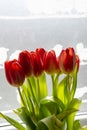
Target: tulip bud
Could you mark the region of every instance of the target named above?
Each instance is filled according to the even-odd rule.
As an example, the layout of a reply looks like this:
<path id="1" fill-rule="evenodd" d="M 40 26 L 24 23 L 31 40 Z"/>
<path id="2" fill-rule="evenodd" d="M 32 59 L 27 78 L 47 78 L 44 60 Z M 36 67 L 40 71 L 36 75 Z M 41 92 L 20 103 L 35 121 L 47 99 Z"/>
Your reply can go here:
<path id="1" fill-rule="evenodd" d="M 73 48 L 67 48 L 66 50 L 62 50 L 59 56 L 59 64 L 61 71 L 68 74 L 72 72 L 74 70 L 76 63 L 76 58 L 75 53 Z"/>
<path id="2" fill-rule="evenodd" d="M 4 65 L 5 69 L 5 72 L 7 80 L 9 83 L 10 84 L 14 86 L 18 86 L 17 87 L 22 85 L 25 79 L 25 75 L 22 67 L 17 60 L 14 60 L 10 61 L 6 61 Z"/>
<path id="3" fill-rule="evenodd" d="M 45 54 L 44 59 L 44 70 L 49 74 L 57 73 L 59 69 L 59 65 L 57 61 L 56 55 L 54 50 L 50 50 L 52 51 L 49 51 Z"/>
<path id="4" fill-rule="evenodd" d="M 18 60 L 21 65 L 22 65 L 23 69 L 24 72 L 26 77 L 30 76 L 32 73 L 32 69 L 31 58 L 30 53 L 26 50 L 24 51 L 22 51 L 19 55 Z"/>
<path id="5" fill-rule="evenodd" d="M 31 53 L 30 51 L 32 65 L 32 68 L 34 76 L 36 76 L 36 77 L 42 74 L 43 70 L 43 67 L 40 59 L 37 54 L 37 53 L 32 51 Z"/>

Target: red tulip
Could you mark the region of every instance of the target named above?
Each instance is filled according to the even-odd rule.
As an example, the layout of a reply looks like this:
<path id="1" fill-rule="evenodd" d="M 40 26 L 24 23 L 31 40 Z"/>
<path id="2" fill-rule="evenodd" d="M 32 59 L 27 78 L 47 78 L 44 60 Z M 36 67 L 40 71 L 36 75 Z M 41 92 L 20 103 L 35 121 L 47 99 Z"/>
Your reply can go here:
<path id="1" fill-rule="evenodd" d="M 21 65 L 22 65 L 23 69 L 24 72 L 26 77 L 30 76 L 32 73 L 32 69 L 31 58 L 30 53 L 26 50 L 24 51 L 22 51 L 19 55 L 18 60 Z"/>
<path id="2" fill-rule="evenodd" d="M 34 76 L 36 76 L 36 77 L 42 74 L 43 70 L 43 67 L 40 59 L 37 54 L 37 53 L 32 51 L 30 54 L 31 56 L 32 67 Z"/>
<path id="3" fill-rule="evenodd" d="M 43 62 L 44 56 L 46 52 L 45 49 L 41 48 L 37 48 L 36 51 L 37 54 L 41 61 L 43 67 Z"/>
<path id="4" fill-rule="evenodd" d="M 17 60 L 13 60 L 11 61 L 6 61 L 4 65 L 5 69 L 5 72 L 7 80 L 11 85 L 16 86 L 17 86 L 17 87 L 22 85 L 25 79 L 25 75 L 22 67 Z"/>
<path id="5" fill-rule="evenodd" d="M 67 48 L 66 50 L 62 50 L 59 56 L 59 65 L 62 72 L 66 73 L 70 73 L 74 70 L 76 63 L 76 58 L 75 53 L 73 48 Z"/>
<path id="6" fill-rule="evenodd" d="M 44 59 L 44 70 L 49 74 L 57 73 L 59 71 L 59 67 L 58 60 L 56 57 L 55 51 L 54 50 L 50 50 L 52 51 L 49 51 L 45 54 Z"/>

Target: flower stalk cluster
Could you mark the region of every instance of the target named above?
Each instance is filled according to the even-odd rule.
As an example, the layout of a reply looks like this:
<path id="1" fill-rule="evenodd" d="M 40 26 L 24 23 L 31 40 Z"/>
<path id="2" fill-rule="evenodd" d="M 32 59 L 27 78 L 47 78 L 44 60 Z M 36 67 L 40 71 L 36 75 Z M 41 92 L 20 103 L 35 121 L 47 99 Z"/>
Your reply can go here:
<path id="1" fill-rule="evenodd" d="M 75 120 L 75 117 L 81 103 L 80 99 L 74 98 L 74 96 L 76 91 L 77 83 L 77 73 L 78 75 L 80 61 L 78 55 L 76 55 L 74 49 L 70 47 L 64 50 L 63 49 L 58 57 L 57 58 L 55 51 L 53 50 L 47 51 L 43 48 L 38 48 L 34 51 L 29 52 L 28 50 L 25 50 L 19 53 L 18 59 L 14 59 L 11 61 L 6 61 L 4 65 L 5 72 L 6 78 L 9 84 L 17 88 L 20 96 L 20 107 L 15 110 L 13 110 L 15 114 L 17 114 L 23 122 L 23 125 L 10 117 L 1 113 L 0 112 L 0 116 L 4 118 L 19 130 L 54 130 L 52 129 L 59 130 L 87 130 L 87 127 L 82 127 L 80 123 L 80 120 Z M 50 78 L 52 82 L 52 93 L 50 97 L 48 91 L 48 90 L 51 86 L 47 84 L 47 75 L 51 77 Z"/>

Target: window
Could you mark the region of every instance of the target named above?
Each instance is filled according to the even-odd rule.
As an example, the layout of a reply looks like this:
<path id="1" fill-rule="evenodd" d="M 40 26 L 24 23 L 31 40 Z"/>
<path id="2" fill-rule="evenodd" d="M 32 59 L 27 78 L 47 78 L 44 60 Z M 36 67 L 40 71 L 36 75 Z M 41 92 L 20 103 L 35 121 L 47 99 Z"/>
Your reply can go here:
<path id="1" fill-rule="evenodd" d="M 11 110 L 16 108 L 20 105 L 19 104 L 17 100 L 17 94 L 16 89 L 10 86 L 7 82 L 5 78 L 3 66 L 4 61 L 17 55 L 20 51 L 24 49 L 33 50 L 37 47 L 43 47 L 47 49 L 53 48 L 56 44 L 61 44 L 63 47 L 72 46 L 75 48 L 79 55 L 81 59 L 81 65 L 78 80 L 78 89 L 76 95 L 77 96 L 78 96 L 82 99 L 83 103 L 82 107 L 80 109 L 80 114 L 86 114 L 87 108 L 87 82 L 86 78 L 87 72 L 87 35 L 86 37 L 87 31 L 87 16 L 86 18 L 87 12 L 87 7 L 86 0 L 33 0 L 0 0 L 0 111 L 3 111 L 9 114 L 11 114 Z M 1 127 L 4 121 L 0 120 Z"/>

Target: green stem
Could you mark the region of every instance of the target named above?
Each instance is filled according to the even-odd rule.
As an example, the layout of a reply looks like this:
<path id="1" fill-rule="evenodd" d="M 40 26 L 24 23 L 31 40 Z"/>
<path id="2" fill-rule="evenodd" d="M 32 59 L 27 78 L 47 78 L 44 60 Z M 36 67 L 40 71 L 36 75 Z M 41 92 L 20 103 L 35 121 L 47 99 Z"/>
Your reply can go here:
<path id="1" fill-rule="evenodd" d="M 20 87 L 18 87 L 18 91 L 21 99 L 21 101 L 24 107 L 25 106 L 26 106 L 25 102 L 21 93 Z"/>
<path id="2" fill-rule="evenodd" d="M 34 93 L 32 88 L 34 87 L 32 85 L 29 78 L 27 78 L 27 80 L 29 84 L 31 93 L 34 100 L 36 100 Z"/>
<path id="3" fill-rule="evenodd" d="M 67 84 L 68 98 L 68 104 L 66 105 L 70 106 L 69 105 L 72 100 L 71 94 L 72 90 L 72 85 L 71 87 L 72 83 L 72 80 L 70 75 L 68 74 L 67 80 Z M 73 123 L 74 119 L 72 115 L 70 114 L 67 118 L 67 130 L 73 130 Z"/>
<path id="4" fill-rule="evenodd" d="M 67 80 L 67 85 L 68 97 L 68 102 L 69 104 L 71 99 L 70 98 L 70 88 L 71 90 L 70 86 L 71 88 L 70 83 L 70 78 L 68 73 Z"/>
<path id="5" fill-rule="evenodd" d="M 54 79 L 54 75 L 51 75 L 52 83 L 52 95 L 55 96 L 56 96 L 55 91 L 55 84 Z"/>
<path id="6" fill-rule="evenodd" d="M 34 93 L 32 88 L 34 87 L 32 85 L 29 78 L 27 79 L 29 84 L 32 96 L 32 98 L 34 102 L 35 107 L 34 112 L 38 117 L 39 113 L 39 108 L 38 103 L 36 98 L 38 97 L 35 97 Z"/>
<path id="7" fill-rule="evenodd" d="M 39 79 L 37 77 L 37 100 L 39 103 L 40 99 L 40 88 L 39 83 Z"/>
<path id="8" fill-rule="evenodd" d="M 69 105 L 70 101 L 70 90 L 69 77 L 69 73 L 67 76 L 67 101 L 68 99 L 67 107 Z M 66 120 L 67 122 L 67 130 L 72 130 L 70 127 L 69 115 Z"/>
<path id="9" fill-rule="evenodd" d="M 77 72 L 73 74 L 73 84 L 71 94 L 71 98 L 73 98 L 75 94 L 77 85 Z"/>
<path id="10" fill-rule="evenodd" d="M 55 97 L 57 97 L 57 88 L 58 82 L 59 74 L 55 75 L 51 75 L 52 83 L 52 95 Z"/>

